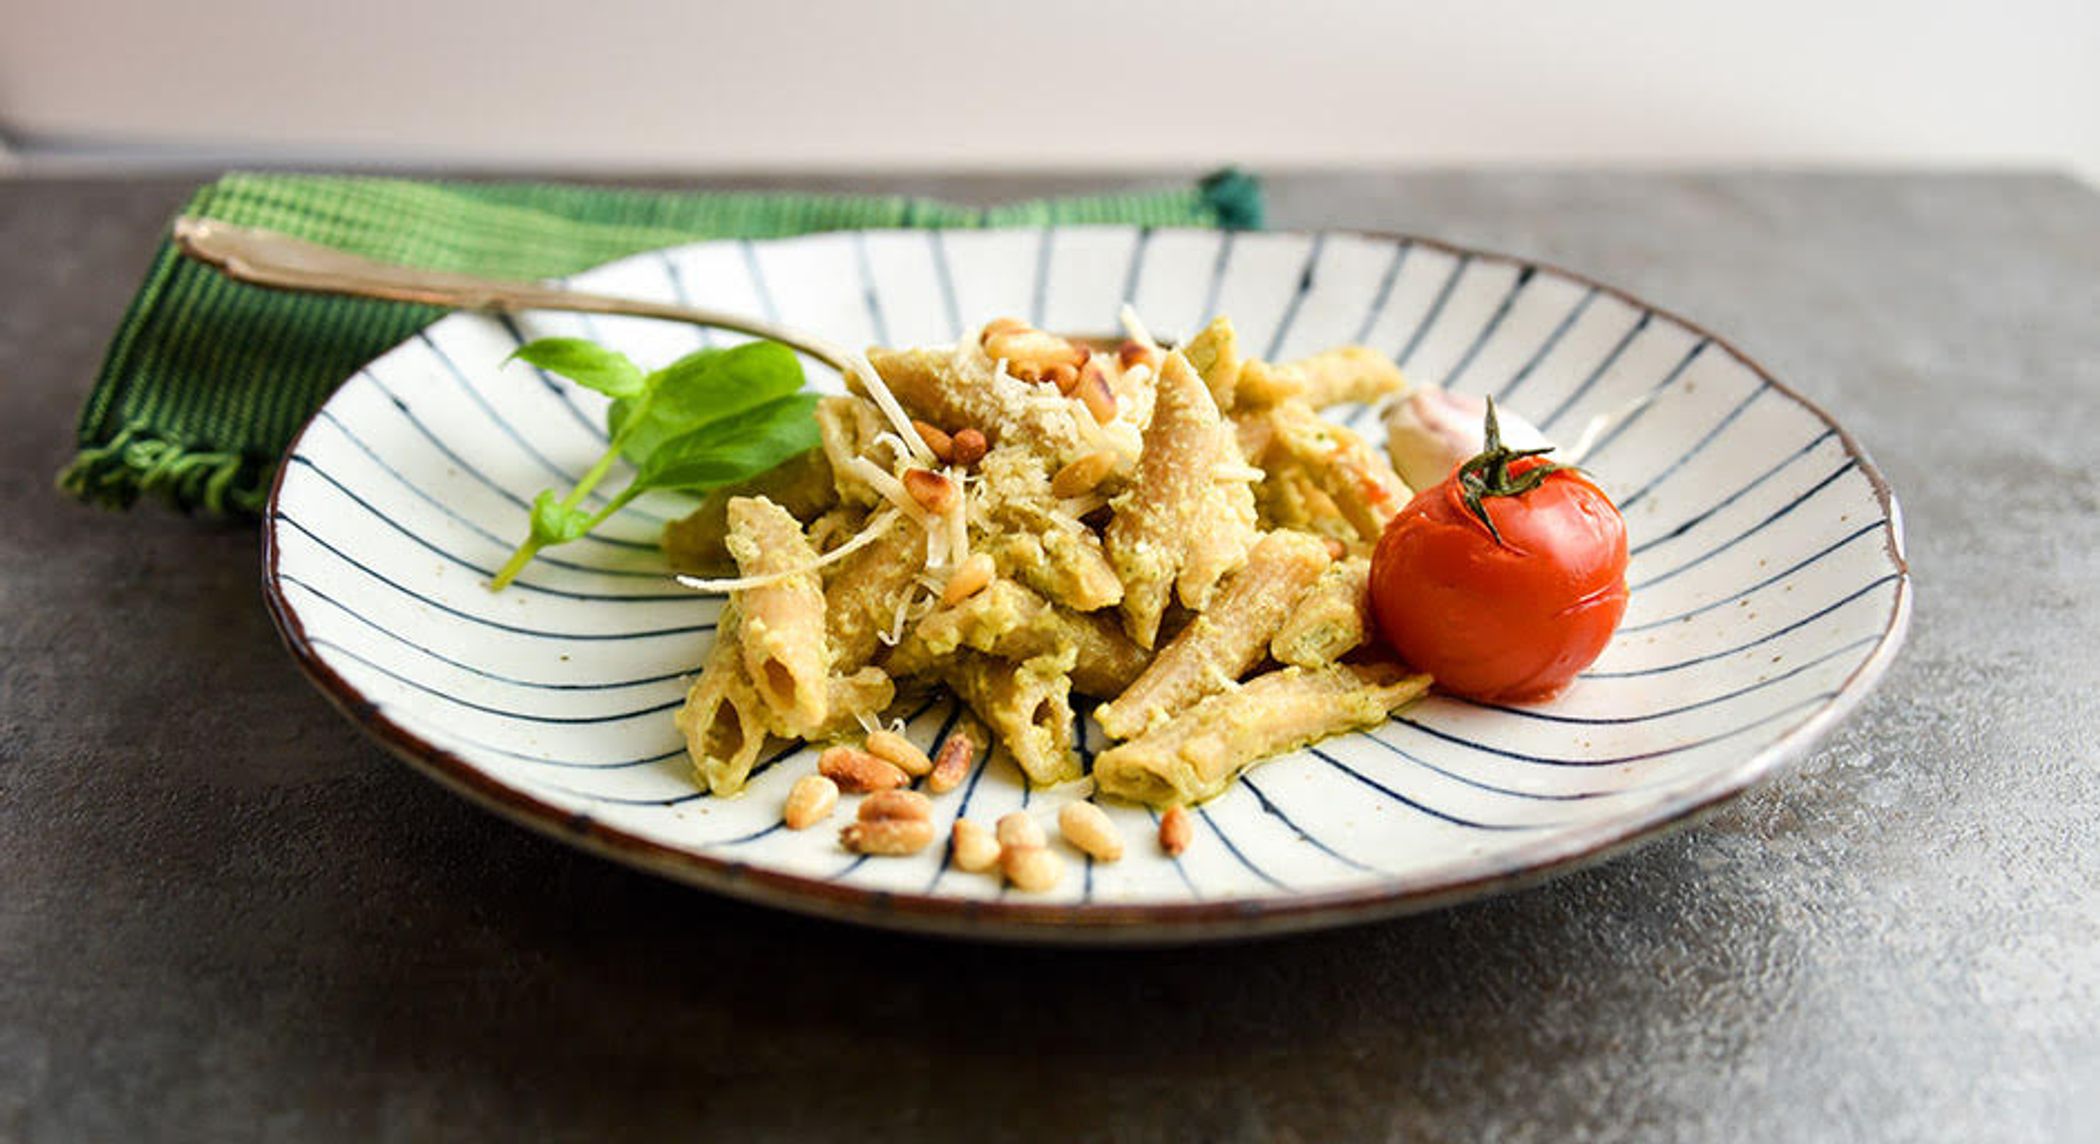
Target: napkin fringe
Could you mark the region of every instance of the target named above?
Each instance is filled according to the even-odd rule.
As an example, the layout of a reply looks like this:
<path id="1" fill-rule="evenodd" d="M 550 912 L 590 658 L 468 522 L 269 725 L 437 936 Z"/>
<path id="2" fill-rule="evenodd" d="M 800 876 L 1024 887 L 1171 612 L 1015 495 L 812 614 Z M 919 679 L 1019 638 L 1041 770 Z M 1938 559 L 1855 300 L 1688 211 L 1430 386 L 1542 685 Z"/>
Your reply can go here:
<path id="1" fill-rule="evenodd" d="M 222 451 L 200 450 L 154 431 L 143 423 L 128 424 L 106 444 L 81 448 L 57 479 L 58 488 L 75 498 L 111 509 L 127 508 L 143 496 L 164 501 L 173 508 L 216 515 L 261 513 L 276 464 L 271 460 Z"/>
<path id="2" fill-rule="evenodd" d="M 1199 184 L 1199 193 L 1204 205 L 1216 215 L 1219 227 L 1231 230 L 1260 230 L 1265 223 L 1264 197 L 1261 185 L 1255 177 L 1237 168 L 1226 168 L 1202 179 Z"/>

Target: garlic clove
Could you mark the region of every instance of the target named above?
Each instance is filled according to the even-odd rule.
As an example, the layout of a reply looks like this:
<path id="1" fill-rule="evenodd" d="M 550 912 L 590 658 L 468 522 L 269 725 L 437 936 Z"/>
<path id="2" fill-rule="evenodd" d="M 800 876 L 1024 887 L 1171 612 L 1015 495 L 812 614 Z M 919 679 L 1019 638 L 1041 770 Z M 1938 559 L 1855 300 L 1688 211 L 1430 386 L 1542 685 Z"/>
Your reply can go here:
<path id="1" fill-rule="evenodd" d="M 1485 398 L 1470 394 L 1457 394 L 1434 387 L 1417 387 L 1398 399 L 1386 413 L 1387 449 L 1396 471 L 1411 489 L 1418 491 L 1443 481 L 1455 468 L 1484 449 Z M 1498 405 L 1497 414 L 1503 444 L 1515 450 L 1549 447 L 1553 443 L 1524 417 Z"/>

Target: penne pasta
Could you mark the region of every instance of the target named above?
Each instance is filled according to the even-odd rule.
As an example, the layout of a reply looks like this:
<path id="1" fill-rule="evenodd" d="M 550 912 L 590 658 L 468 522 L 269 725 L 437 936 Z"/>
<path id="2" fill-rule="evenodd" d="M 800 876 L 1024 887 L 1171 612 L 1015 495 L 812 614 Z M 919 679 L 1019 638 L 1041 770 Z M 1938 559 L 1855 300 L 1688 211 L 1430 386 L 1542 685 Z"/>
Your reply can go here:
<path id="1" fill-rule="evenodd" d="M 1014 661 L 1071 651 L 1077 656 L 1070 671 L 1073 692 L 1102 699 L 1121 693 L 1143 671 L 1148 658 L 1107 614 L 1084 614 L 1057 607 L 1013 580 L 999 579 L 958 605 L 931 613 L 893 655 L 890 664 L 908 675 L 924 672 L 961 647 Z"/>
<path id="2" fill-rule="evenodd" d="M 825 598 L 818 572 L 812 569 L 818 555 L 810 548 L 796 519 L 769 499 L 742 497 L 730 501 L 728 546 L 741 575 L 780 577 L 742 592 L 739 638 L 748 677 L 767 709 L 769 728 L 785 737 L 804 738 L 825 721 L 827 710 L 826 677 L 829 661 L 825 631 Z"/>
<path id="3" fill-rule="evenodd" d="M 1244 411 L 1265 409 L 1290 400 L 1302 398 L 1310 388 L 1309 382 L 1301 370 L 1289 365 L 1278 365 L 1258 360 L 1247 360 L 1242 366 L 1237 376 L 1235 411 Z"/>
<path id="4" fill-rule="evenodd" d="M 1332 663 L 1367 642 L 1371 626 L 1367 598 L 1370 561 L 1364 557 L 1354 557 L 1332 564 L 1294 604 L 1270 643 L 1270 655 L 1283 664 L 1312 668 Z"/>
<path id="5" fill-rule="evenodd" d="M 1095 762 L 1102 792 L 1166 807 L 1211 797 L 1260 757 L 1379 719 L 1429 685 L 1395 667 L 1340 664 L 1369 641 L 1366 554 L 1408 489 L 1357 435 L 1317 414 L 1320 403 L 1377 400 L 1406 386 L 1390 358 L 1350 345 L 1282 365 L 1247 358 L 1232 321 L 1217 317 L 1180 350 L 1162 350 L 1126 310 L 1131 339 L 1112 352 L 1001 318 L 953 348 L 872 349 L 845 379 L 849 392 L 817 403 L 820 448 L 736 488 L 711 491 L 697 512 L 665 528 L 665 549 L 693 589 L 729 593 L 714 644 L 675 719 L 700 780 L 716 796 L 740 791 L 771 735 L 818 742 L 870 733 L 904 694 L 944 685 L 963 702 L 985 748 L 1003 747 L 1035 786 L 1083 778 L 1072 696 L 1105 700 L 1093 712 L 1115 745 Z M 977 753 L 955 738 L 925 777 L 928 794 L 954 790 Z"/>
<path id="6" fill-rule="evenodd" d="M 890 675 L 881 668 L 865 667 L 850 675 L 832 675 L 827 680 L 827 714 L 825 720 L 802 737 L 812 740 L 834 739 L 858 733 L 892 705 L 896 697 L 896 686 Z"/>
<path id="7" fill-rule="evenodd" d="M 871 349 L 867 358 L 909 414 L 951 433 L 974 427 L 992 441 L 1023 440 L 1063 462 L 1084 453 L 1077 407 L 1053 386 L 1030 383 L 998 368 L 1000 362 L 987 354 L 975 338 L 956 347 L 912 350 Z"/>
<path id="8" fill-rule="evenodd" d="M 1330 500 L 1364 542 L 1376 542 L 1387 521 L 1403 507 L 1412 494 L 1391 467 L 1388 459 L 1346 428 L 1320 418 L 1308 404 L 1294 400 L 1275 405 L 1268 414 L 1275 428 L 1275 448 L 1295 462 Z"/>
<path id="9" fill-rule="evenodd" d="M 1372 403 L 1405 390 L 1408 382 L 1399 367 L 1387 355 L 1365 346 L 1351 345 L 1331 349 L 1288 364 L 1303 385 L 1296 397 L 1316 409 L 1343 403 Z"/>
<path id="10" fill-rule="evenodd" d="M 1048 786 L 1080 778 L 1084 770 L 1075 749 L 1075 723 L 1070 701 L 1070 669 L 1074 661 L 1073 652 L 1038 657 L 1017 663 L 962 650 L 943 664 L 942 676 L 1002 743 L 1033 784 Z"/>
<path id="11" fill-rule="evenodd" d="M 816 414 L 820 433 L 821 451 L 833 476 L 838 501 L 846 506 L 868 508 L 884 502 L 882 496 L 865 481 L 853 473 L 852 461 L 867 454 L 886 427 L 881 414 L 866 402 L 843 396 L 828 396 L 819 401 Z"/>
<path id="12" fill-rule="evenodd" d="M 1336 665 L 1315 669 L 1287 667 L 1257 677 L 1241 687 L 1209 697 L 1168 722 L 1096 757 L 1093 773 L 1101 793 L 1159 808 L 1197 803 L 1220 794 L 1241 771 L 1263 759 L 1350 729 L 1373 725 L 1426 692 L 1431 682 L 1427 675 L 1410 675 L 1393 664 Z"/>
<path id="13" fill-rule="evenodd" d="M 886 634 L 898 628 L 899 610 L 925 566 L 925 530 L 901 516 L 890 516 L 879 526 L 884 530 L 875 541 L 825 570 L 825 629 L 833 673 L 850 674 L 873 662 Z"/>
<path id="14" fill-rule="evenodd" d="M 1206 606 L 1218 581 L 1242 562 L 1254 538 L 1256 520 L 1251 489 L 1244 479 L 1220 479 L 1216 471 L 1221 465 L 1242 460 L 1234 435 L 1222 421 L 1211 394 L 1184 355 L 1173 351 L 1162 365 L 1157 399 L 1132 487 L 1111 501 L 1114 514 L 1105 535 L 1105 551 L 1124 588 L 1122 607 L 1126 631 L 1140 647 L 1153 648 L 1170 594 L 1197 611 Z"/>
<path id="15" fill-rule="evenodd" d="M 1049 599 L 1076 610 L 1090 612 L 1120 603 L 1125 590 L 1098 536 L 1062 510 L 1052 490 L 1051 475 L 1041 458 L 1020 447 L 1001 447 L 984 457 L 975 504 L 985 526 L 1000 538 L 988 547 L 1003 575 L 1018 578 Z"/>
<path id="16" fill-rule="evenodd" d="M 1315 483 L 1303 468 L 1287 460 L 1272 462 L 1267 471 L 1268 475 L 1256 491 L 1260 524 L 1269 529 L 1290 529 L 1335 539 L 1352 548 L 1368 549 L 1370 544 L 1342 514 L 1334 499 Z"/>
<path id="17" fill-rule="evenodd" d="M 765 710 L 746 673 L 738 631 L 740 624 L 737 603 L 731 601 L 720 613 L 714 646 L 674 720 L 686 741 L 688 753 L 700 782 L 716 797 L 739 793 L 763 748 L 767 733 Z"/>
<path id="18" fill-rule="evenodd" d="M 1229 318 L 1221 316 L 1214 319 L 1188 343 L 1183 352 L 1204 382 L 1220 411 L 1234 409 L 1236 388 L 1242 365 L 1235 328 Z"/>
<path id="19" fill-rule="evenodd" d="M 1228 582 L 1211 608 L 1195 617 L 1165 646 L 1126 691 L 1094 712 L 1107 735 L 1126 740 L 1158 726 L 1194 702 L 1231 686 L 1260 662 L 1294 602 L 1323 574 L 1330 562 L 1325 542 L 1305 533 L 1280 531 L 1267 534 L 1251 550 L 1247 563 Z"/>

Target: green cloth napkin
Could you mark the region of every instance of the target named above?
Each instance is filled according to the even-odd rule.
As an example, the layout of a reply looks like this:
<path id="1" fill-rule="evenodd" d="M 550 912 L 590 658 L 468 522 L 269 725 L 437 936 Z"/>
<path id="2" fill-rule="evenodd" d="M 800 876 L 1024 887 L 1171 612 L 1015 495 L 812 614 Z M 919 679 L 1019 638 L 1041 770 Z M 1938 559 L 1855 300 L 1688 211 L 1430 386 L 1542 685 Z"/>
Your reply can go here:
<path id="1" fill-rule="evenodd" d="M 737 193 L 666 193 L 551 184 L 469 184 L 358 177 L 233 173 L 199 190 L 184 214 L 278 230 L 386 261 L 508 278 L 557 278 L 638 251 L 711 238 L 784 236 L 831 229 L 875 227 L 997 227 L 1100 223 L 1259 227 L 1262 213 L 1261 189 L 1251 177 L 1228 169 L 1185 189 L 1022 202 L 985 210 L 905 197 Z M 179 255 L 165 238 L 116 334 L 79 422 L 79 454 L 59 476 L 60 488 L 84 500 L 122 508 L 144 495 L 212 515 L 259 513 L 277 462 L 299 428 L 342 380 L 446 311 L 420 305 L 283 293 L 234 283 Z"/>

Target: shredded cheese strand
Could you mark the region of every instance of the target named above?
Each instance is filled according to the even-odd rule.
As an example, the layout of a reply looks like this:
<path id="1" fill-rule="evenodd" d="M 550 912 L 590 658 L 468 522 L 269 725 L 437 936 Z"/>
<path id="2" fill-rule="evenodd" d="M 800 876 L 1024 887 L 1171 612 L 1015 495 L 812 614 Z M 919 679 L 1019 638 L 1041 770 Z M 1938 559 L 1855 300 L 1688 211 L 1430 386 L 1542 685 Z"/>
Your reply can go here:
<path id="1" fill-rule="evenodd" d="M 1160 349 L 1159 344 L 1139 317 L 1133 306 L 1126 302 L 1120 309 L 1119 320 L 1127 336 L 1148 349 L 1156 351 Z"/>
<path id="2" fill-rule="evenodd" d="M 849 460 L 846 467 L 851 472 L 862 479 L 893 504 L 908 517 L 923 526 L 927 525 L 926 512 L 909 493 L 898 478 L 866 458 L 857 456 Z"/>
<path id="3" fill-rule="evenodd" d="M 878 639 L 887 646 L 896 647 L 903 638 L 907 627 L 931 612 L 938 601 L 938 596 L 929 590 L 929 595 L 915 599 L 915 593 L 908 591 L 900 598 L 891 630 L 878 633 Z"/>
<path id="4" fill-rule="evenodd" d="M 919 436 L 910 419 L 890 389 L 863 353 L 851 352 L 844 355 L 850 369 L 860 376 L 869 394 L 892 425 L 911 453 L 922 465 L 931 468 L 938 462 L 931 450 Z"/>
<path id="5" fill-rule="evenodd" d="M 911 451 L 907 442 L 894 432 L 885 430 L 875 435 L 870 444 L 871 451 L 874 446 L 889 445 L 893 450 L 896 458 L 901 459 L 910 455 Z"/>
<path id="6" fill-rule="evenodd" d="M 718 594 L 746 590 L 767 585 L 823 568 L 872 543 L 884 533 L 899 513 L 894 509 L 886 509 L 869 521 L 858 535 L 831 551 L 804 565 L 755 576 L 721 579 L 708 579 L 679 575 L 674 578 L 681 585 L 703 593 Z"/>
<path id="7" fill-rule="evenodd" d="M 970 555 L 968 532 L 968 509 L 969 487 L 959 470 L 951 466 L 947 471 L 948 478 L 955 484 L 957 494 L 955 505 L 947 517 L 948 555 L 952 564 L 959 567 Z"/>

